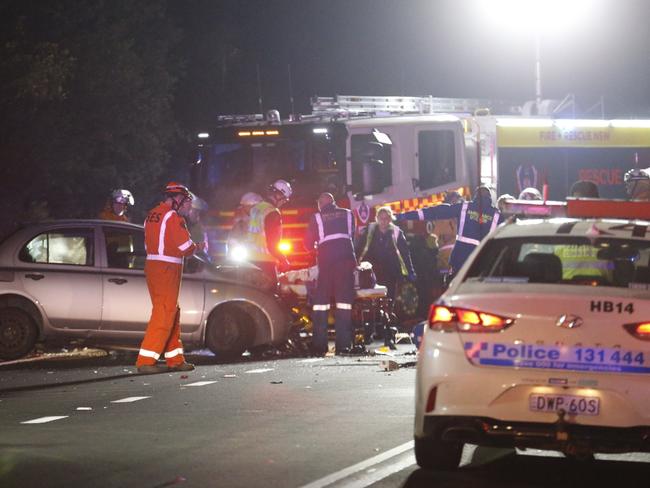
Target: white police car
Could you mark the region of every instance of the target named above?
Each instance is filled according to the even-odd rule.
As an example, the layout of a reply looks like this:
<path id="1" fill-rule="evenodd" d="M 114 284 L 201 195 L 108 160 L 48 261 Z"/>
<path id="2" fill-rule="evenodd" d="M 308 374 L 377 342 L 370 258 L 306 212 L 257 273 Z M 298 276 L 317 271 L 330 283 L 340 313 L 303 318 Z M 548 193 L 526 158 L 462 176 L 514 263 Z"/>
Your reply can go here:
<path id="1" fill-rule="evenodd" d="M 580 200 L 548 206 L 540 202 L 515 202 L 511 205 L 523 212 L 527 205 L 536 216 L 565 214 L 570 217 L 519 219 L 501 226 L 482 242 L 432 309 L 418 356 L 416 389 L 415 450 L 418 465 L 427 469 L 451 469 L 459 465 L 463 443 L 559 450 L 569 456 L 582 457 L 597 452 L 650 451 L 650 202 L 611 202 Z M 607 214 L 635 216 L 633 220 L 602 218 Z M 574 217 L 587 214 L 597 218 Z"/>

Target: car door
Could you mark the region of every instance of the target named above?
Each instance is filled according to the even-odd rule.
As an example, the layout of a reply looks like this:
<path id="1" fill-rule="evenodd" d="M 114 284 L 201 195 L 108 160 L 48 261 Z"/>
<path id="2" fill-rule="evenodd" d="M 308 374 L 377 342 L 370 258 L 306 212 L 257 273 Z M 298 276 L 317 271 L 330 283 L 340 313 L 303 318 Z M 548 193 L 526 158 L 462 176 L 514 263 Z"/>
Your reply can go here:
<path id="1" fill-rule="evenodd" d="M 95 231 L 93 226 L 63 226 L 43 229 L 24 243 L 17 256 L 17 275 L 22 282 L 25 290 L 43 309 L 52 327 L 66 330 L 74 334 L 74 330 L 95 330 L 100 326 L 102 286 L 99 267 L 96 262 L 96 254 Z"/>
<path id="2" fill-rule="evenodd" d="M 133 335 L 142 335 L 146 329 L 152 307 L 144 273 L 146 254 L 144 243 L 144 233 L 142 228 L 133 226 L 118 226 L 104 225 L 102 230 L 105 265 L 102 275 L 103 289 L 103 309 L 101 330 L 105 332 L 133 333 Z M 199 327 L 203 313 L 203 279 L 184 279 L 181 288 L 180 304 L 182 332 L 190 332 Z"/>

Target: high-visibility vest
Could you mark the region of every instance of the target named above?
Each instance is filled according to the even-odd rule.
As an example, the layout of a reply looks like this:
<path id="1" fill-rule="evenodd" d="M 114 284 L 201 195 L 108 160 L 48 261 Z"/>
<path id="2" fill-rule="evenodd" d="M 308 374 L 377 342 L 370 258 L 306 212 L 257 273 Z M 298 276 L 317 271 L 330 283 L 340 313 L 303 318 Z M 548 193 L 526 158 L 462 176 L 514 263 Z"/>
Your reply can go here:
<path id="1" fill-rule="evenodd" d="M 250 216 L 248 226 L 248 241 L 251 247 L 251 261 L 266 261 L 275 262 L 276 258 L 269 252 L 267 244 L 267 237 L 265 231 L 265 218 L 272 212 L 277 211 L 276 207 L 266 201 L 262 201 L 253 206 L 250 211 Z"/>
<path id="2" fill-rule="evenodd" d="M 601 277 L 606 279 L 609 277 L 608 262 L 599 260 L 597 256 L 598 249 L 588 245 L 564 245 L 560 246 L 556 246 L 554 253 L 559 257 L 562 262 L 562 280 L 570 280 L 577 276 L 596 277 Z"/>

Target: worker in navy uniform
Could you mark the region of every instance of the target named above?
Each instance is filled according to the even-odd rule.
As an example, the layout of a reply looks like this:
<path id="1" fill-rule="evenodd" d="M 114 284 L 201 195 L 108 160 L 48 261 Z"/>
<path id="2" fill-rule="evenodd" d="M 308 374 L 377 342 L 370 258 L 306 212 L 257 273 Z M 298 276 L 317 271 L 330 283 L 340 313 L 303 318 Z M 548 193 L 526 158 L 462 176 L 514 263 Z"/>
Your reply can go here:
<path id="1" fill-rule="evenodd" d="M 324 355 L 328 350 L 327 323 L 332 301 L 335 303 L 336 355 L 352 353 L 352 305 L 355 297 L 354 284 L 354 272 L 357 263 L 353 246 L 353 238 L 355 230 L 354 218 L 350 210 L 337 207 L 333 195 L 329 193 L 322 193 L 317 202 L 319 211 L 311 216 L 304 242 L 307 250 L 317 249 L 318 277 L 313 300 L 313 335 L 312 352 L 316 355 Z"/>
<path id="2" fill-rule="evenodd" d="M 453 204 L 442 204 L 396 215 L 396 221 L 411 220 L 435 220 L 453 218 L 458 220 L 457 237 L 450 258 L 452 276 L 456 274 L 467 258 L 484 237 L 498 225 L 503 219 L 493 201 L 491 189 L 486 186 L 480 186 L 476 191 L 472 202 L 463 201 Z"/>

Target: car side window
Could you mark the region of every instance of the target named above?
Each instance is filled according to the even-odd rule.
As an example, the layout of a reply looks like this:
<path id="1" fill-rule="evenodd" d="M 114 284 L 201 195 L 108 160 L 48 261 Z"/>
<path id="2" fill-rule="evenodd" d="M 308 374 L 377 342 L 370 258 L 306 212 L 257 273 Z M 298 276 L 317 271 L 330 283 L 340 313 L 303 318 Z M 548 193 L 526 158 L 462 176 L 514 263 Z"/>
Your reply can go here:
<path id="1" fill-rule="evenodd" d="M 56 264 L 90 266 L 94 266 L 94 235 L 92 229 L 57 229 L 40 234 L 29 241 L 21 250 L 19 254 L 19 259 L 24 262 L 31 263 Z"/>
<path id="2" fill-rule="evenodd" d="M 146 253 L 144 243 L 144 235 L 142 231 L 138 229 L 127 229 L 112 227 L 103 227 L 107 257 L 107 264 L 109 268 L 132 269 L 144 269 L 146 258 Z"/>

